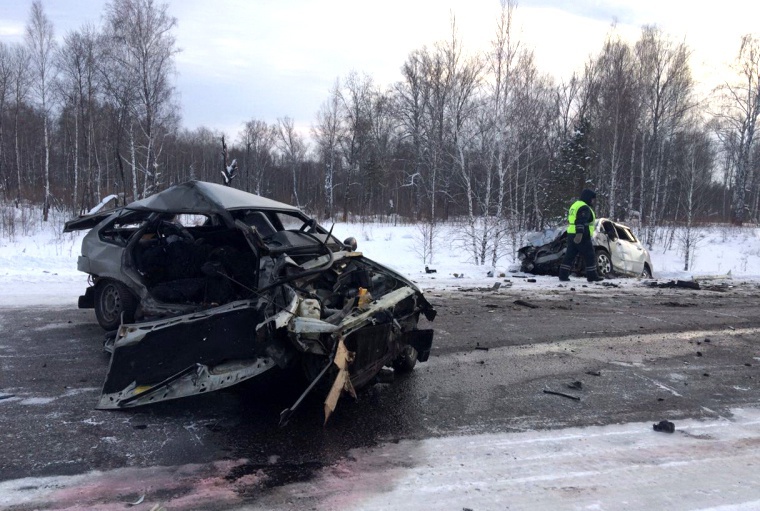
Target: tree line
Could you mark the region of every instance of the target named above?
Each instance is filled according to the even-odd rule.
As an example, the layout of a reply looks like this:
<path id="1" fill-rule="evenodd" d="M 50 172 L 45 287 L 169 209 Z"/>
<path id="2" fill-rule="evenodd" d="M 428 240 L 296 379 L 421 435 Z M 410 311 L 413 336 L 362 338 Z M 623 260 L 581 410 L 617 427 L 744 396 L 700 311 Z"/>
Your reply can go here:
<path id="1" fill-rule="evenodd" d="M 510 229 L 535 229 L 560 221 L 573 198 L 586 186 L 598 191 L 597 213 L 648 228 L 668 222 L 692 225 L 699 222 L 756 222 L 760 212 L 760 177 L 755 129 L 760 109 L 760 41 L 751 34 L 738 39 L 732 72 L 711 95 L 700 97 L 690 68 L 690 48 L 653 26 L 644 26 L 637 41 L 627 43 L 612 31 L 579 73 L 559 82 L 538 67 L 533 52 L 516 37 L 514 0 L 503 0 L 489 47 L 477 52 L 465 50 L 452 18 L 449 39 L 411 51 L 401 66 L 397 82 L 383 87 L 369 74 L 353 70 L 336 81 L 317 110 L 310 133 L 299 131 L 289 116 L 270 123 L 252 117 L 228 148 L 239 169 L 232 186 L 298 205 L 324 218 L 379 215 L 426 223 L 431 243 L 436 223 L 457 220 L 474 256 L 485 264 Z M 0 44 L 0 189 L 6 203 L 28 201 L 81 214 L 108 195 L 117 194 L 122 204 L 191 178 L 220 182 L 223 166 L 221 133 L 205 127 L 182 129 L 173 77 L 178 50 L 173 32 L 178 22 L 164 5 L 151 0 L 113 0 L 106 2 L 100 26 L 87 25 L 64 35 L 60 44 L 40 1 L 32 3 L 23 44 Z"/>

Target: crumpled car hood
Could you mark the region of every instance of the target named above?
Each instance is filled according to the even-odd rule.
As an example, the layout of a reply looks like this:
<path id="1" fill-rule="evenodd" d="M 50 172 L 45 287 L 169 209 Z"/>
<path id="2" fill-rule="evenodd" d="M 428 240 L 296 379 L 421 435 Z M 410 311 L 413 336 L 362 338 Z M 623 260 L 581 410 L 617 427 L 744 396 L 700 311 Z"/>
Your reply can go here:
<path id="1" fill-rule="evenodd" d="M 353 353 L 365 351 L 363 332 L 382 325 L 385 336 L 405 336 L 413 344 L 417 343 L 427 360 L 432 340 L 432 330 L 418 330 L 405 334 L 401 333 L 399 321 L 405 321 L 421 312 L 433 319 L 435 311 L 415 285 L 384 267 L 356 253 L 344 256 L 348 264 L 360 262 L 391 273 L 401 284 L 371 302 L 358 305 L 358 300 L 326 320 L 307 315 L 303 306 L 309 298 L 285 284 L 289 298 L 274 314 L 270 314 L 272 301 L 270 296 L 234 302 L 203 311 L 142 323 L 122 325 L 109 349 L 113 354 L 97 409 L 121 409 L 200 394 L 226 388 L 258 376 L 278 366 L 285 367 L 298 352 L 323 355 L 329 366 L 334 365 L 337 369 L 331 389 L 325 400 L 325 418 L 332 413 L 342 392 L 354 394 L 354 382 L 358 386 L 366 383 L 367 375 L 352 367 Z M 352 342 L 353 352 L 346 348 L 346 342 Z M 381 367 L 373 367 L 370 372 L 376 372 Z"/>

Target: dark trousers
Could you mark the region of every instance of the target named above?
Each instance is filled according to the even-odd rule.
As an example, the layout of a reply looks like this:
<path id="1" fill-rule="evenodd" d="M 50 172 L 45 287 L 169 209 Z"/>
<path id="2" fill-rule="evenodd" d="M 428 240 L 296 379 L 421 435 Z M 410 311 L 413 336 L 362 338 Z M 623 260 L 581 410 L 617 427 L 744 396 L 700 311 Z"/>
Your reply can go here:
<path id="1" fill-rule="evenodd" d="M 590 237 L 584 235 L 580 244 L 576 244 L 573 240 L 574 235 L 568 233 L 567 238 L 567 249 L 562 263 L 559 270 L 559 278 L 563 280 L 569 278 L 569 275 L 573 268 L 576 257 L 580 254 L 585 262 L 585 271 L 587 279 L 595 279 L 597 276 L 597 270 L 595 252 Z"/>

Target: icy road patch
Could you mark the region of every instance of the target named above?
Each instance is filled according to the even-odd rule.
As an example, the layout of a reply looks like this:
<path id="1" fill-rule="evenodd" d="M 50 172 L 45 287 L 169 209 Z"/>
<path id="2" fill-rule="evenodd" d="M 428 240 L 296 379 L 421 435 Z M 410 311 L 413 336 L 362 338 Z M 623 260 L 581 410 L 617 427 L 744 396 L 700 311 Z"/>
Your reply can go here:
<path id="1" fill-rule="evenodd" d="M 474 510 L 596 509 L 741 510 L 760 509 L 760 484 L 757 479 L 757 468 L 760 464 L 760 409 L 734 410 L 734 418 L 709 421 L 677 421 L 674 434 L 654 432 L 651 422 L 494 435 L 461 436 L 386 444 L 373 449 L 352 451 L 353 459 L 327 469 L 314 481 L 280 488 L 277 494 L 249 509 L 292 509 L 281 502 L 301 503 L 305 508 L 355 510 L 470 509 Z"/>
<path id="2" fill-rule="evenodd" d="M 0 482 L 0 508 L 19 506 L 26 510 L 55 504 L 55 509 L 120 509 L 137 496 L 126 480 L 145 481 L 143 506 L 147 509 L 160 504 L 174 511 L 222 505 L 224 509 L 409 510 L 431 509 L 474 510 L 596 509 L 747 510 L 760 508 L 760 485 L 757 481 L 757 468 L 760 464 L 760 409 L 734 409 L 731 419 L 677 421 L 675 434 L 654 432 L 651 422 L 502 434 L 468 435 L 384 444 L 374 448 L 353 450 L 345 460 L 318 471 L 311 480 L 265 490 L 267 475 L 254 473 L 242 478 L 230 476 L 245 460 L 201 466 L 133 468 L 71 476 L 31 478 Z"/>

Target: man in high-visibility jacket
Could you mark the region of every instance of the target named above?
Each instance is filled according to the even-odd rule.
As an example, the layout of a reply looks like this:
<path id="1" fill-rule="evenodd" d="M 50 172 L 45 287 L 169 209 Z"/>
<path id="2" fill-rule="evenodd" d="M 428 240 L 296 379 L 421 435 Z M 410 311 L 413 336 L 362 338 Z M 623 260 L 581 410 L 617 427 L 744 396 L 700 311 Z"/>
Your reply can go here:
<path id="1" fill-rule="evenodd" d="M 585 266 L 586 277 L 589 282 L 605 280 L 598 275 L 595 252 L 591 241 L 594 234 L 594 225 L 596 217 L 592 208 L 596 193 L 589 189 L 585 189 L 581 192 L 579 200 L 573 203 L 569 210 L 568 217 L 567 242 L 567 248 L 563 262 L 559 269 L 559 281 L 568 281 L 570 272 L 572 271 L 574 262 L 578 254 L 582 256 Z"/>

